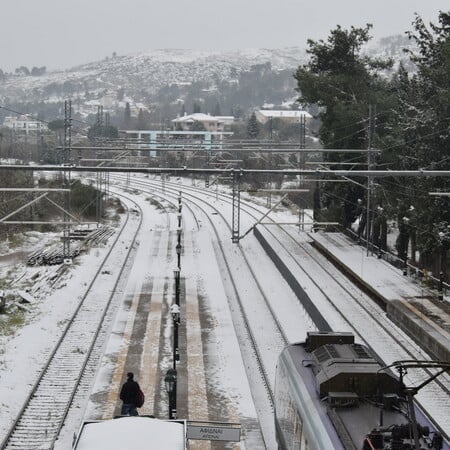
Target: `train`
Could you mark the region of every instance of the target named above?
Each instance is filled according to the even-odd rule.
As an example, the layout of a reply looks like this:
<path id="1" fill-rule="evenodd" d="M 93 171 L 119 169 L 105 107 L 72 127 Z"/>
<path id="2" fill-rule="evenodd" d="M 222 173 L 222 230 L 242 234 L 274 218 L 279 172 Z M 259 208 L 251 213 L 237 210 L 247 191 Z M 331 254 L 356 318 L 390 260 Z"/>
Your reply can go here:
<path id="1" fill-rule="evenodd" d="M 74 435 L 74 439 L 72 447 L 73 450 L 119 450 L 136 449 L 157 450 L 187 450 L 186 425 L 186 421 L 166 420 L 157 419 L 152 416 L 119 416 L 119 417 L 107 420 L 93 420 L 83 422 L 78 433 Z"/>
<path id="2" fill-rule="evenodd" d="M 290 344 L 281 352 L 277 363 L 274 394 L 274 410 L 276 439 L 279 450 L 421 450 L 425 449 L 450 450 L 449 443 L 414 400 L 415 390 L 405 387 L 404 380 L 407 364 L 396 374 L 392 367 L 386 367 L 373 351 L 361 344 L 355 343 L 354 334 L 346 332 L 320 332 L 308 332 L 304 342 Z"/>

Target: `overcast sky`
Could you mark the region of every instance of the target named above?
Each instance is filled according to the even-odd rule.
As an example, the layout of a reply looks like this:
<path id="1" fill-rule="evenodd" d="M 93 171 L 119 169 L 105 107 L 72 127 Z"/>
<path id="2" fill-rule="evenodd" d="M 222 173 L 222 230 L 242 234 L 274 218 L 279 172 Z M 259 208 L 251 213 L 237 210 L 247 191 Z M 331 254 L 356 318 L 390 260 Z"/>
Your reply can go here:
<path id="1" fill-rule="evenodd" d="M 50 69 L 71 67 L 75 65 L 104 58 L 115 52 L 120 55 L 160 48 L 180 48 L 230 50 L 242 48 L 304 46 L 307 38 L 319 39 L 327 37 L 329 30 L 339 24 L 345 27 L 374 24 L 373 33 L 375 38 L 402 33 L 410 28 L 416 11 L 427 21 L 437 21 L 439 10 L 450 11 L 450 0 L 208 0 L 18 0 L 2 2 L 0 28 L 0 68 L 9 72 L 20 66 L 46 66 Z"/>

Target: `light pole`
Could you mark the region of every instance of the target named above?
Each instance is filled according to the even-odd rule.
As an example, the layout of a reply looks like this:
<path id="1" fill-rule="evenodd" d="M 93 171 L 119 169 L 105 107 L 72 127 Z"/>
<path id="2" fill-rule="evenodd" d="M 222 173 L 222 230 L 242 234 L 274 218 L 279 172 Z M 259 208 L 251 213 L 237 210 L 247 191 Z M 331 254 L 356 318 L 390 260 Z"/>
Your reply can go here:
<path id="1" fill-rule="evenodd" d="M 173 369 L 169 369 L 166 374 L 164 380 L 169 401 L 169 419 L 176 419 L 177 417 L 176 390 L 177 392 L 177 371 Z"/>
<path id="2" fill-rule="evenodd" d="M 176 363 L 180 358 L 179 354 L 178 339 L 178 328 L 180 321 L 180 306 L 175 303 L 171 305 L 170 310 L 174 325 L 173 350 L 173 369 L 176 370 Z"/>
<path id="3" fill-rule="evenodd" d="M 176 268 L 174 271 L 175 285 L 175 303 L 171 307 L 171 314 L 173 319 L 174 325 L 173 363 L 174 370 L 176 368 L 176 361 L 180 361 L 179 348 L 179 326 L 181 314 L 180 305 L 180 269 Z"/>
<path id="4" fill-rule="evenodd" d="M 176 247 L 177 261 L 177 265 L 178 269 L 181 269 L 181 248 L 182 248 L 180 243 L 177 243 Z"/>
<path id="5" fill-rule="evenodd" d="M 177 243 L 181 245 L 181 241 L 182 227 L 178 227 L 177 230 Z"/>
<path id="6" fill-rule="evenodd" d="M 442 232 L 438 232 L 440 245 L 439 246 L 439 274 L 438 295 L 438 299 L 439 301 L 443 301 L 443 270 L 444 248 L 444 243 L 445 233 L 441 231 Z"/>
<path id="7" fill-rule="evenodd" d="M 182 212 L 181 195 L 181 191 L 179 192 L 178 203 L 178 212 L 177 216 L 178 220 L 177 235 L 177 243 L 176 247 L 177 259 L 177 264 L 179 270 L 181 267 L 181 235 L 182 229 L 181 225 L 182 219 L 182 215 L 181 210 Z"/>
<path id="8" fill-rule="evenodd" d="M 408 272 L 408 267 L 407 263 L 408 255 L 408 251 L 409 239 L 407 239 L 406 242 L 404 252 L 403 271 L 403 275 L 406 276 L 407 276 Z M 405 224 L 405 228 L 409 226 L 409 218 L 405 216 L 405 217 L 402 218 L 403 222 Z M 409 237 L 409 232 L 408 235 Z"/>
<path id="9" fill-rule="evenodd" d="M 178 307 L 180 306 L 180 270 L 178 267 L 172 272 L 174 273 L 175 285 L 175 304 L 179 306 Z"/>

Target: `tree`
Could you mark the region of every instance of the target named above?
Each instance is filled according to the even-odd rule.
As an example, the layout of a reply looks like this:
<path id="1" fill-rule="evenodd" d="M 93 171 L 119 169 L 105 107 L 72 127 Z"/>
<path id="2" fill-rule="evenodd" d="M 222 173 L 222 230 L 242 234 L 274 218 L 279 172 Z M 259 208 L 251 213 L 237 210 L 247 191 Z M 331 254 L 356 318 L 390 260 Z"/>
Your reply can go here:
<path id="1" fill-rule="evenodd" d="M 98 138 L 119 138 L 119 133 L 117 127 L 110 125 L 105 126 L 103 125 L 95 124 L 88 129 L 88 139 L 92 141 Z"/>
<path id="2" fill-rule="evenodd" d="M 29 69 L 25 66 L 20 66 L 20 67 L 15 69 L 15 71 L 16 75 L 29 76 L 30 74 L 30 73 Z"/>
<path id="3" fill-rule="evenodd" d="M 62 119 L 55 119 L 57 120 L 50 121 L 47 126 L 51 131 L 55 131 L 64 130 L 65 126 L 64 120 Z"/>
<path id="4" fill-rule="evenodd" d="M 191 131 L 207 131 L 203 123 L 199 121 L 194 121 L 191 127 Z"/>
<path id="5" fill-rule="evenodd" d="M 294 77 L 297 81 L 297 90 L 300 94 L 298 101 L 302 104 L 317 104 L 320 108 L 321 125 L 319 135 L 324 148 L 345 149 L 367 149 L 366 124 L 370 105 L 379 105 L 381 110 L 390 110 L 385 105 L 392 100 L 388 93 L 389 83 L 380 76 L 379 72 L 392 66 L 392 61 L 386 61 L 361 55 L 361 47 L 370 40 L 369 30 L 373 27 L 369 24 L 364 28 L 351 27 L 348 31 L 339 26 L 331 32 L 326 42 L 322 40 L 316 42 L 309 38 L 307 52 L 310 56 L 309 62 L 298 68 Z M 336 183 L 332 185 L 328 184 L 321 188 L 322 218 L 328 220 L 341 220 L 344 227 L 348 227 L 356 219 L 357 199 L 364 197 L 364 190 L 360 185 L 352 184 L 345 186 Z M 326 153 L 324 157 L 329 161 L 337 163 L 331 169 L 341 169 L 339 163 L 346 161 L 348 155 L 344 153 Z M 361 153 L 358 162 L 366 155 Z M 383 122 L 383 117 L 379 117 L 379 122 Z M 360 184 L 365 180 L 361 179 Z"/>
<path id="6" fill-rule="evenodd" d="M 64 119 L 55 119 L 57 120 L 50 121 L 47 125 L 49 129 L 50 130 L 55 132 L 55 135 L 57 140 L 60 146 L 62 144 L 63 136 L 64 136 L 65 124 Z M 48 156 L 47 159 L 49 158 Z"/>
<path id="7" fill-rule="evenodd" d="M 145 110 L 141 108 L 140 108 L 138 113 L 137 122 L 137 129 L 140 130 L 144 130 L 149 128 L 150 118 L 149 112 Z"/>
<path id="8" fill-rule="evenodd" d="M 46 71 L 46 67 L 44 66 L 40 67 L 33 67 L 31 71 L 31 75 L 34 76 L 40 76 L 44 75 Z"/>
<path id="9" fill-rule="evenodd" d="M 220 104 L 217 100 L 215 107 L 214 108 L 213 115 L 216 116 L 221 116 L 221 111 Z"/>
<path id="10" fill-rule="evenodd" d="M 260 125 L 256 117 L 256 116 L 255 112 L 253 112 L 247 122 L 247 137 L 253 139 L 257 138 L 259 136 L 260 132 Z"/>
<path id="11" fill-rule="evenodd" d="M 126 102 L 124 113 L 124 127 L 125 129 L 129 129 L 131 124 L 131 113 L 130 106 L 129 102 Z"/>
<path id="12" fill-rule="evenodd" d="M 193 113 L 200 113 L 201 111 L 201 107 L 199 103 L 195 102 L 193 104 Z"/>
<path id="13" fill-rule="evenodd" d="M 450 87 L 447 76 L 450 72 L 450 13 L 440 12 L 437 24 L 431 23 L 428 28 L 417 14 L 413 23 L 413 30 L 407 34 L 417 44 L 417 50 L 408 52 L 417 69 L 416 74 L 410 75 L 404 70 L 398 72 L 397 82 L 399 87 L 400 105 L 396 119 L 400 131 L 398 153 L 399 165 L 408 169 L 417 169 L 421 168 L 445 170 L 450 170 L 450 161 L 448 157 L 448 149 L 450 145 Z M 442 256 L 442 262 L 445 267 L 448 248 L 443 246 L 438 234 L 442 224 L 450 223 L 450 203 L 447 197 L 432 198 L 427 192 L 441 190 L 447 193 L 450 189 L 450 181 L 447 177 L 433 178 L 420 178 L 409 182 L 402 187 L 415 211 L 414 223 L 419 227 L 416 234 L 417 245 L 422 260 L 418 263 L 434 264 L 437 272 L 438 261 Z"/>

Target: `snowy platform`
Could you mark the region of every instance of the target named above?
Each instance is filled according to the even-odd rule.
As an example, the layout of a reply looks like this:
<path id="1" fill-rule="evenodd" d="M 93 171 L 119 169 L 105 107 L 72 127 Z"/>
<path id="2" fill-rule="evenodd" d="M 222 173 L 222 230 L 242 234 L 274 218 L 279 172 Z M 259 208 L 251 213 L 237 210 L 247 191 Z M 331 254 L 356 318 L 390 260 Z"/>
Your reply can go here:
<path id="1" fill-rule="evenodd" d="M 448 297 L 444 297 L 444 301 L 440 302 L 430 296 L 429 292 L 409 278 L 403 275 L 402 271 L 374 255 L 367 255 L 366 249 L 358 245 L 341 233 L 309 233 L 309 237 L 313 240 L 315 246 L 332 260 L 342 271 L 355 280 L 372 294 L 386 311 L 389 317 L 401 327 L 435 357 L 444 360 L 450 360 L 450 305 Z"/>

